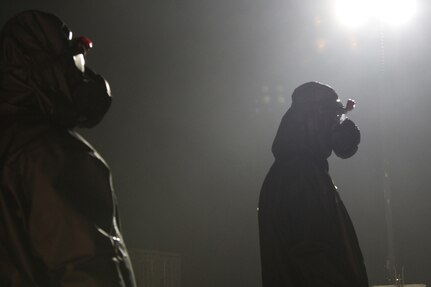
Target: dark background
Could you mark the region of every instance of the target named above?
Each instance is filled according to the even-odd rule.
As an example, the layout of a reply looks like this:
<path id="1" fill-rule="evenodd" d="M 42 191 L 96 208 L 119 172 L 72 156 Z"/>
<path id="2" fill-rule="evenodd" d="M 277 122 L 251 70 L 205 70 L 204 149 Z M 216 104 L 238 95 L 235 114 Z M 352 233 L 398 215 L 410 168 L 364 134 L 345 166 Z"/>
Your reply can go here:
<path id="1" fill-rule="evenodd" d="M 110 82 L 114 97 L 114 105 L 102 124 L 90 131 L 82 131 L 111 165 L 120 205 L 124 234 L 129 247 L 181 253 L 184 287 L 256 287 L 261 285 L 260 280 L 257 215 L 256 209 L 260 187 L 272 160 L 270 147 L 281 117 L 289 105 L 293 89 L 304 82 L 315 80 L 332 85 L 344 101 L 348 98 L 357 99 L 357 108 L 350 116 L 362 129 L 362 143 L 356 156 L 348 160 L 331 157 L 331 173 L 354 222 L 368 269 L 371 284 L 385 284 L 387 247 L 384 200 L 383 196 L 384 174 L 388 173 L 392 194 L 396 254 L 399 266 L 404 266 L 406 283 L 431 283 L 430 209 L 431 115 L 430 8 L 427 1 L 417 1 L 420 8 L 415 18 L 406 25 L 395 29 L 381 26 L 376 22 L 355 30 L 346 29 L 333 18 L 333 1 L 244 0 L 60 1 L 1 0 L 0 25 L 20 10 L 37 9 L 52 12 L 60 16 L 76 35 L 84 34 L 94 40 L 95 46 L 88 57 L 88 65 L 105 76 Z"/>

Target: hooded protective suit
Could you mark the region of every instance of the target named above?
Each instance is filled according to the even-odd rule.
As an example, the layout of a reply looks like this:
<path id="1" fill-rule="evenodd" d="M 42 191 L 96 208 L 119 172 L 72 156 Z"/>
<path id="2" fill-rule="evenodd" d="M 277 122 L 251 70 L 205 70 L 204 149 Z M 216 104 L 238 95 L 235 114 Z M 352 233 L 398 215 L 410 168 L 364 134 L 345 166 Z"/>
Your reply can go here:
<path id="1" fill-rule="evenodd" d="M 346 210 L 328 173 L 328 164 L 327 159 L 333 151 L 342 158 L 348 158 L 356 152 L 360 139 L 360 132 L 351 120 L 346 119 L 340 124 L 340 117 L 345 111 L 334 90 L 328 86 L 313 82 L 297 87 L 292 96 L 292 106 L 283 117 L 272 147 L 275 161 L 266 177 L 260 194 L 258 215 L 260 240 L 263 287 L 347 287 L 367 287 L 368 281 L 362 256 L 354 229 Z"/>
<path id="2" fill-rule="evenodd" d="M 8 21 L 0 35 L 0 150 L 1 166 L 0 189 L 0 286 L 27 287 L 75 286 L 104 287 L 135 286 L 131 264 L 119 229 L 116 203 L 111 182 L 110 170 L 100 155 L 72 129 L 77 126 L 91 127 L 99 123 L 111 104 L 109 88 L 104 79 L 87 68 L 82 72 L 75 65 L 73 57 L 81 52 L 75 41 L 69 38 L 70 32 L 62 21 L 54 15 L 37 11 L 27 11 L 19 14 Z"/>

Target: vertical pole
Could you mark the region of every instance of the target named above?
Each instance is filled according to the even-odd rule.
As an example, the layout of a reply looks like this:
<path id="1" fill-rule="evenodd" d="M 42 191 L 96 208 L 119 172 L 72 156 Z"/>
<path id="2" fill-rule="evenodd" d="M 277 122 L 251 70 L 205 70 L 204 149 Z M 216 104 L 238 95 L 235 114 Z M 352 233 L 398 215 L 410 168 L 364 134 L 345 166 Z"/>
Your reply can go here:
<path id="1" fill-rule="evenodd" d="M 381 139 L 382 172 L 383 174 L 383 191 L 385 210 L 385 215 L 387 239 L 387 253 L 386 262 L 387 278 L 390 284 L 397 286 L 403 286 L 403 279 L 398 273 L 395 251 L 394 234 L 393 224 L 392 195 L 390 180 L 391 181 L 388 169 L 388 157 L 386 152 L 386 148 L 388 145 L 387 138 L 387 123 L 386 119 L 388 115 L 387 106 L 385 103 L 385 97 L 387 94 L 386 68 L 385 41 L 385 33 L 383 24 L 380 24 L 380 66 L 380 106 L 381 110 L 380 117 Z"/>

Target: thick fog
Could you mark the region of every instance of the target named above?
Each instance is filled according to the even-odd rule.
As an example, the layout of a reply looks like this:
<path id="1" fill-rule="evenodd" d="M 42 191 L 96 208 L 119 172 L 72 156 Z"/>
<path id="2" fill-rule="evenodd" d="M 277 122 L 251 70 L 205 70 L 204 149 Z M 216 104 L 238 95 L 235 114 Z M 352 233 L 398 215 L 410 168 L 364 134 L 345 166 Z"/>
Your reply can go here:
<path id="1" fill-rule="evenodd" d="M 387 236 L 383 190 L 390 187 L 393 218 L 395 253 L 399 267 L 404 266 L 406 283 L 431 283 L 431 232 L 430 228 L 431 130 L 431 56 L 430 4 L 418 0 L 419 10 L 409 22 L 399 27 L 384 26 L 373 20 L 367 25 L 353 29 L 340 25 L 333 13 L 333 1 L 244 0 L 56 1 L 2 0 L 0 25 L 20 10 L 37 9 L 52 12 L 61 17 L 76 35 L 86 35 L 94 41 L 94 47 L 87 57 L 88 65 L 106 77 L 112 88 L 114 99 L 112 108 L 102 123 L 92 130 L 82 130 L 83 134 L 105 158 L 110 165 L 119 202 L 124 235 L 129 248 L 180 253 L 182 262 L 182 287 L 261 287 L 257 215 L 256 211 L 261 184 L 273 160 L 271 145 L 281 118 L 289 106 L 293 89 L 307 81 L 318 81 L 332 85 L 344 103 L 350 97 L 357 101 L 356 109 L 348 116 L 361 128 L 362 138 L 358 153 L 348 161 L 331 156 L 330 172 L 354 223 L 372 284 L 386 284 Z"/>

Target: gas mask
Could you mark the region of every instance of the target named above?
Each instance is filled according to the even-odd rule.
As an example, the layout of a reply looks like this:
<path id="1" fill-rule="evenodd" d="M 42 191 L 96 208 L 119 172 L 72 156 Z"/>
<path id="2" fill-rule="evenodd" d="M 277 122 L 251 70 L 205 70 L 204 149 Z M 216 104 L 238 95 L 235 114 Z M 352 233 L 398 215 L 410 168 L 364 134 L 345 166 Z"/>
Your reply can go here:
<path id="1" fill-rule="evenodd" d="M 65 26 L 63 27 L 68 38 L 70 47 L 67 53 L 70 57 L 71 54 L 76 69 L 79 71 L 81 76 L 77 83 L 73 85 L 71 93 L 74 107 L 78 115 L 77 122 L 77 127 L 92 127 L 99 123 L 109 108 L 112 100 L 110 88 L 108 82 L 101 76 L 95 73 L 90 69 L 85 66 L 85 56 L 93 46 L 93 42 L 88 37 L 82 36 L 73 39 L 72 32 Z"/>
<path id="2" fill-rule="evenodd" d="M 346 115 L 349 111 L 353 110 L 355 106 L 355 101 L 349 99 L 345 107 L 341 105 L 340 110 L 338 115 L 339 123 L 335 125 L 331 133 L 331 145 L 334 152 L 337 156 L 344 159 L 348 158 L 352 156 L 357 152 L 360 141 L 360 132 L 358 128 L 353 121 L 347 118 Z"/>
<path id="3" fill-rule="evenodd" d="M 0 100 L 4 113 L 10 117 L 37 120 L 47 120 L 55 124 L 67 127 L 91 127 L 100 122 L 110 106 L 111 102 L 110 88 L 104 78 L 85 66 L 85 56 L 92 47 L 92 42 L 86 37 L 73 38 L 71 32 L 61 19 L 52 14 L 34 10 L 19 13 L 5 24 L 0 33 L 0 73 L 1 84 L 0 88 L 3 96 Z"/>

